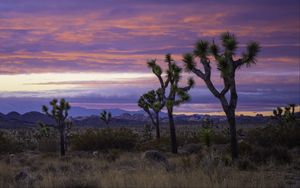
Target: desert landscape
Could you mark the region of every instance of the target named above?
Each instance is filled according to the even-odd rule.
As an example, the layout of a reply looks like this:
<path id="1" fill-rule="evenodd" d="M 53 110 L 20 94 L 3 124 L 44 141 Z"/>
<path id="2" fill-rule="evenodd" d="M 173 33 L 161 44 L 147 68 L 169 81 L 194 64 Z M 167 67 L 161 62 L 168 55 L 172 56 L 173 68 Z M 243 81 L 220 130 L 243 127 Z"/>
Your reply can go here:
<path id="1" fill-rule="evenodd" d="M 268 123 L 244 124 L 237 127 L 239 152 L 240 156 L 238 160 L 232 162 L 228 127 L 217 124 L 212 124 L 206 115 L 199 120 L 197 125 L 177 125 L 178 154 L 172 154 L 169 138 L 168 126 L 163 124 L 161 128 L 161 138 L 157 139 L 154 130 L 145 125 L 134 126 L 114 125 L 107 127 L 104 123 L 98 127 L 73 127 L 68 133 L 67 147 L 65 156 L 59 156 L 59 136 L 58 131 L 51 127 L 47 130 L 43 127 L 12 128 L 1 129 L 0 142 L 1 155 L 0 162 L 0 183 L 1 187 L 242 187 L 298 187 L 300 182 L 299 175 L 300 162 L 299 153 L 299 139 L 300 133 L 299 112 L 290 120 L 280 117 L 284 124 L 279 124 L 280 120 L 273 117 L 264 117 Z"/>
<path id="2" fill-rule="evenodd" d="M 295 188 L 300 187 L 300 49 L 300 1 L 259 0 L 249 1 L 198 1 L 190 0 L 182 1 L 92 0 L 87 1 L 75 0 L 1 0 L 0 5 L 0 188 L 22 187 L 27 188 L 43 187 L 50 188 L 83 188 L 110 187 L 139 188 L 246 187 L 290 187 Z"/>

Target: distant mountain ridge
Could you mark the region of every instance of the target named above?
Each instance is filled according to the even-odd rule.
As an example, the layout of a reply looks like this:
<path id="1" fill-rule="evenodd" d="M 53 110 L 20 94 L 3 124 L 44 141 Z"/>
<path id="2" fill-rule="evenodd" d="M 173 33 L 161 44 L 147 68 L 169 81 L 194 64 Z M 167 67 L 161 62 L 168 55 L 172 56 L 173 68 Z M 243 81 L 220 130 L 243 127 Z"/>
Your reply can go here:
<path id="1" fill-rule="evenodd" d="M 82 107 L 75 107 L 73 105 L 69 112 L 69 115 L 74 117 L 79 116 L 86 116 L 95 115 L 99 115 L 101 111 L 106 110 L 111 112 L 113 116 L 124 114 L 122 113 L 127 113 L 134 114 L 143 113 L 143 111 L 142 110 L 138 111 L 129 111 L 117 108 L 107 109 L 90 109 Z M 29 108 L 29 110 L 24 106 L 20 106 L 23 107 L 16 111 L 17 110 L 8 110 L 11 109 L 17 109 L 15 108 L 16 107 L 12 108 L 5 106 L 0 106 L 0 112 L 7 114 L 8 113 L 14 112 L 22 114 L 32 111 L 40 111 L 42 110 L 41 105 L 37 105 L 33 108 Z M 1 118 L 1 114 L 0 116 Z"/>
<path id="2" fill-rule="evenodd" d="M 43 122 L 49 124 L 55 124 L 54 120 L 50 117 L 40 112 L 33 111 L 22 114 L 14 111 L 6 114 L 0 113 L 0 128 L 15 128 L 32 127 L 36 127 L 39 122 Z M 112 111 L 114 115 L 110 123 L 110 126 L 142 126 L 150 122 L 149 116 L 141 111 L 135 112 L 130 112 L 123 110 L 115 109 L 115 111 L 111 109 L 107 111 Z M 217 124 L 222 123 L 226 123 L 226 116 L 215 116 L 195 114 L 193 115 L 175 115 L 174 119 L 177 125 L 191 125 L 200 124 L 204 118 L 209 118 L 213 120 Z M 86 116 L 83 115 L 79 116 L 70 116 L 74 126 L 79 127 L 105 127 L 104 123 L 100 120 L 99 115 L 88 115 Z M 258 115 L 254 117 L 248 116 L 237 116 L 237 123 L 267 123 L 269 118 Z M 164 112 L 161 116 L 161 124 L 168 124 L 168 119 Z M 97 112 L 95 111 L 89 111 L 92 112 Z"/>

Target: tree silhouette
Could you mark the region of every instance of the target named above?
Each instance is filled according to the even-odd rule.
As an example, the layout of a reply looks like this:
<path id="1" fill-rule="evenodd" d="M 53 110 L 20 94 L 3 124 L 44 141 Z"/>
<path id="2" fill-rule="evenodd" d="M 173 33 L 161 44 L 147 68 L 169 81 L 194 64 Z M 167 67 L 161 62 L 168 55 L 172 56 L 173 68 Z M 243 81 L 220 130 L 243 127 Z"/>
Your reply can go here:
<path id="1" fill-rule="evenodd" d="M 71 108 L 68 102 L 65 101 L 65 99 L 61 99 L 59 103 L 57 99 L 53 99 L 50 103 L 52 109 L 50 113 L 49 110 L 47 106 L 43 105 L 42 109 L 45 114 L 51 117 L 55 120 L 57 125 L 56 128 L 58 128 L 58 129 L 60 133 L 60 142 L 61 156 L 64 156 L 65 154 L 66 140 L 66 131 L 67 125 L 66 127 L 67 122 L 66 120 L 68 116 L 68 110 Z"/>
<path id="2" fill-rule="evenodd" d="M 221 34 L 221 43 L 224 49 L 221 53 L 219 46 L 214 43 L 214 41 L 210 43 L 204 40 L 201 40 L 196 43 L 193 53 L 188 53 L 183 56 L 183 60 L 185 64 L 185 67 L 188 72 L 192 72 L 202 79 L 205 83 L 211 93 L 221 102 L 222 106 L 227 118 L 230 128 L 231 141 L 232 157 L 233 160 L 238 158 L 238 153 L 236 133 L 236 127 L 235 112 L 237 104 L 238 98 L 236 89 L 235 72 L 244 65 L 249 66 L 256 63 L 256 59 L 257 55 L 260 50 L 260 45 L 256 42 L 249 42 L 246 48 L 246 52 L 243 53 L 241 58 L 234 60 L 235 55 L 238 45 L 235 35 L 228 32 L 224 32 L 226 33 Z M 218 91 L 214 85 L 211 80 L 211 76 L 210 55 L 213 56 L 217 63 L 217 68 L 220 72 L 223 80 L 224 86 L 222 90 Z M 196 67 L 195 58 L 198 58 L 204 69 L 204 71 Z M 226 94 L 230 95 L 227 100 Z"/>
<path id="3" fill-rule="evenodd" d="M 165 61 L 167 63 L 166 80 L 163 79 L 162 74 L 163 73 L 162 69 L 156 62 L 156 60 L 152 60 L 148 61 L 148 66 L 152 71 L 158 79 L 160 84 L 159 92 L 162 97 L 167 109 L 169 122 L 170 132 L 172 151 L 173 153 L 177 153 L 177 146 L 176 133 L 173 115 L 174 106 L 178 106 L 183 103 L 189 100 L 190 98 L 188 91 L 193 87 L 194 83 L 193 79 L 189 78 L 187 87 L 179 87 L 179 82 L 181 78 L 182 68 L 176 65 L 176 62 L 172 59 L 170 54 L 166 54 Z"/>
<path id="4" fill-rule="evenodd" d="M 160 137 L 160 129 L 159 114 L 161 110 L 164 106 L 165 104 L 164 100 L 164 96 L 162 94 L 162 89 L 160 88 L 155 91 L 153 90 L 149 91 L 141 96 L 138 101 L 138 105 L 148 114 L 152 122 L 156 129 L 156 138 L 159 139 Z"/>
<path id="5" fill-rule="evenodd" d="M 112 116 L 111 112 L 106 112 L 104 109 L 104 111 L 100 113 L 100 119 L 104 121 L 107 127 L 108 127 L 108 125 L 111 120 Z"/>

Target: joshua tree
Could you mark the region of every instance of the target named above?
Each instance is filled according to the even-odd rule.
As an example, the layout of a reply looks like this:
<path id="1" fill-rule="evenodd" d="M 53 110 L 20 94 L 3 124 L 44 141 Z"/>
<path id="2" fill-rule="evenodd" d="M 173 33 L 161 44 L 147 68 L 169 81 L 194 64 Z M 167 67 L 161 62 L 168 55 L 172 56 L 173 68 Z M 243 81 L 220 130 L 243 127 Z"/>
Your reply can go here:
<path id="1" fill-rule="evenodd" d="M 257 55 L 260 50 L 260 45 L 256 42 L 249 42 L 246 48 L 246 52 L 242 54 L 242 57 L 238 59 L 235 58 L 235 54 L 238 46 L 238 43 L 234 35 L 228 32 L 226 32 L 221 35 L 221 42 L 224 49 L 221 53 L 219 46 L 214 43 L 214 40 L 212 43 L 202 40 L 198 41 L 195 46 L 193 53 L 188 53 L 184 55 L 183 59 L 187 71 L 192 72 L 202 79 L 205 83 L 209 90 L 221 103 L 229 124 L 230 130 L 231 139 L 232 159 L 238 159 L 238 154 L 236 132 L 236 127 L 235 112 L 237 104 L 238 98 L 236 87 L 235 76 L 235 72 L 244 65 L 249 66 L 256 63 L 256 59 Z M 221 76 L 223 80 L 224 86 L 222 90 L 218 91 L 212 81 L 211 76 L 210 55 L 214 57 L 217 63 L 217 69 L 221 72 Z M 198 58 L 204 69 L 204 71 L 196 67 L 195 58 Z M 229 94 L 227 99 L 226 94 Z"/>
<path id="2" fill-rule="evenodd" d="M 43 105 L 42 109 L 44 113 L 51 117 L 55 120 L 57 125 L 56 128 L 58 128 L 58 129 L 60 133 L 60 144 L 61 156 L 64 156 L 65 154 L 66 138 L 65 140 L 66 134 L 65 136 L 66 131 L 66 127 L 68 114 L 68 110 L 71 108 L 68 102 L 65 101 L 65 99 L 61 99 L 59 103 L 57 99 L 53 99 L 50 103 L 52 109 L 50 113 L 49 110 L 47 106 Z"/>
<path id="3" fill-rule="evenodd" d="M 177 146 L 176 133 L 174 121 L 173 116 L 173 110 L 174 106 L 177 106 L 189 100 L 190 98 L 188 91 L 193 87 L 194 83 L 193 79 L 191 77 L 188 81 L 188 85 L 185 87 L 179 87 L 179 82 L 181 77 L 182 71 L 180 67 L 176 65 L 175 61 L 172 59 L 170 54 L 167 54 L 165 60 L 166 64 L 167 62 L 168 67 L 166 71 L 166 80 L 164 81 L 162 77 L 162 69 L 157 63 L 156 65 L 156 60 L 151 60 L 148 62 L 148 66 L 152 71 L 158 79 L 161 87 L 159 89 L 160 94 L 163 98 L 163 100 L 166 105 L 168 113 L 170 132 L 172 151 L 173 153 L 177 153 Z M 167 95 L 166 91 L 167 89 L 168 93 Z"/>
<path id="4" fill-rule="evenodd" d="M 156 138 L 159 139 L 160 137 L 160 131 L 159 114 L 161 110 L 164 106 L 165 105 L 164 98 L 162 95 L 162 89 L 155 90 L 157 91 L 152 90 L 142 95 L 139 99 L 138 104 L 149 116 L 152 122 L 156 129 Z"/>
<path id="5" fill-rule="evenodd" d="M 106 112 L 104 109 L 104 111 L 100 113 L 100 119 L 103 120 L 107 127 L 108 127 L 108 125 L 111 120 L 112 116 L 111 112 Z"/>

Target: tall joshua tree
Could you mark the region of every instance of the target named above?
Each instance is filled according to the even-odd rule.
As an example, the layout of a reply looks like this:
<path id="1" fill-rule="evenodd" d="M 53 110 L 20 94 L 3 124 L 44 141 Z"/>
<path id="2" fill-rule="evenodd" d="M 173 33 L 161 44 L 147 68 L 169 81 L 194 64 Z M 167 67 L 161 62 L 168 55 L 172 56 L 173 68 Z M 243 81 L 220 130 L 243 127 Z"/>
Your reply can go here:
<path id="1" fill-rule="evenodd" d="M 164 106 L 165 105 L 164 98 L 162 94 L 162 90 L 161 88 L 156 90 L 153 90 L 149 91 L 141 96 L 138 101 L 138 105 L 148 114 L 152 122 L 156 129 L 156 138 L 159 139 L 160 137 L 160 129 L 159 114 L 161 110 Z"/>
<path id="2" fill-rule="evenodd" d="M 202 40 L 198 41 L 195 46 L 193 53 L 188 53 L 184 55 L 183 59 L 187 71 L 192 72 L 202 79 L 205 83 L 211 93 L 221 102 L 222 106 L 227 118 L 230 128 L 231 142 L 232 156 L 233 160 L 238 159 L 238 153 L 236 133 L 236 127 L 235 112 L 237 104 L 238 98 L 236 87 L 235 74 L 238 69 L 245 65 L 248 67 L 251 65 L 256 63 L 256 59 L 257 55 L 260 50 L 260 45 L 256 42 L 249 42 L 246 48 L 246 52 L 243 53 L 241 58 L 236 59 L 235 55 L 238 45 L 235 35 L 228 32 L 224 32 L 226 33 L 221 34 L 221 43 L 223 47 L 222 53 L 218 45 L 213 42 L 209 43 L 208 41 Z M 214 85 L 211 79 L 211 75 L 210 56 L 214 57 L 217 63 L 217 67 L 221 74 L 223 80 L 224 86 L 222 90 L 218 91 Z M 196 66 L 195 58 L 198 58 L 203 67 L 204 70 L 198 69 Z M 228 94 L 228 98 L 226 98 L 226 94 Z"/>
<path id="3" fill-rule="evenodd" d="M 173 112 L 174 106 L 178 106 L 183 103 L 189 100 L 190 98 L 188 91 L 193 87 L 194 83 L 193 79 L 189 77 L 188 84 L 186 87 L 180 87 L 179 84 L 182 72 L 182 68 L 179 67 L 173 59 L 172 59 L 170 54 L 167 54 L 165 60 L 166 63 L 168 64 L 166 72 L 166 78 L 165 82 L 162 76 L 162 69 L 156 62 L 156 60 L 152 60 L 148 62 L 148 66 L 159 80 L 160 86 L 159 90 L 165 104 L 167 109 L 168 113 L 170 132 L 172 151 L 173 153 L 177 153 L 177 146 L 176 133 L 173 115 Z"/>
<path id="4" fill-rule="evenodd" d="M 43 105 L 42 109 L 45 114 L 51 117 L 55 120 L 57 125 L 56 128 L 58 128 L 58 129 L 60 133 L 60 148 L 61 156 L 64 156 L 65 154 L 66 140 L 66 134 L 65 136 L 67 125 L 66 127 L 67 122 L 68 112 L 70 109 L 71 108 L 68 102 L 65 101 L 65 99 L 61 99 L 59 103 L 57 99 L 53 99 L 50 103 L 51 108 L 52 108 L 50 112 L 49 113 L 49 109 L 47 106 Z"/>
<path id="5" fill-rule="evenodd" d="M 103 120 L 106 125 L 108 128 L 108 125 L 111 120 L 112 116 L 111 112 L 106 112 L 104 109 L 104 111 L 100 113 L 100 120 L 101 118 L 102 122 Z"/>

